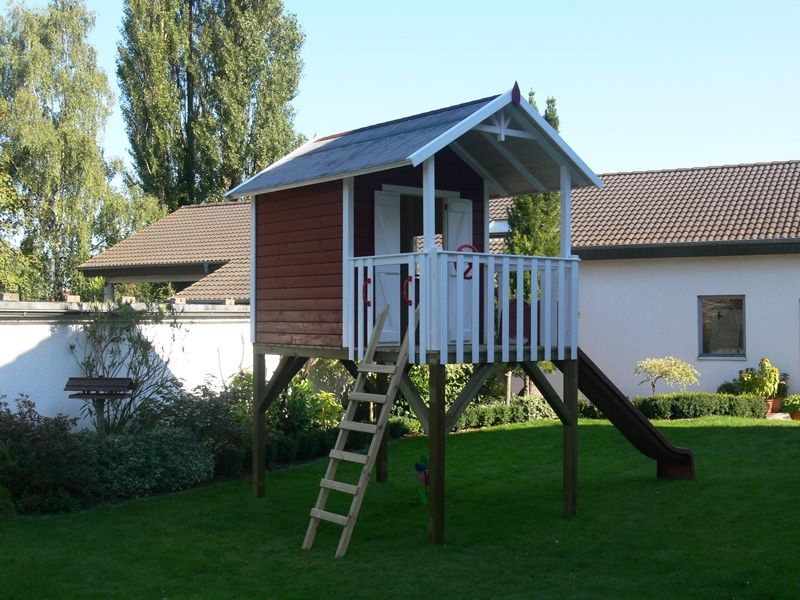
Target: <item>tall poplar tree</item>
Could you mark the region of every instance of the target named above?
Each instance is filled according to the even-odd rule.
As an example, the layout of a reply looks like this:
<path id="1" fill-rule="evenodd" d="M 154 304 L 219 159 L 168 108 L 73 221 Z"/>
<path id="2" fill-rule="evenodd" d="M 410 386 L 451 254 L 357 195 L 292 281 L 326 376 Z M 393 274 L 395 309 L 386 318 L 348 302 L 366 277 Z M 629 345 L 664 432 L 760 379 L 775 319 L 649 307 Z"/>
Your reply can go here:
<path id="1" fill-rule="evenodd" d="M 509 253 L 538 256 L 552 256 L 560 254 L 560 195 L 557 191 L 531 195 L 516 196 L 508 215 L 510 233 L 508 239 L 508 249 Z M 543 117 L 554 130 L 559 131 L 559 118 L 557 113 L 555 97 L 548 97 Z M 532 106 L 537 109 L 534 92 L 530 90 L 528 99 Z"/>
<path id="2" fill-rule="evenodd" d="M 285 12 L 281 0 L 125 0 L 122 41 L 118 49 L 117 72 L 122 92 L 121 104 L 129 138 L 136 176 L 140 185 L 172 210 L 183 204 L 220 199 L 226 191 L 295 147 L 301 141 L 293 128 L 293 110 L 290 103 L 297 91 L 302 65 L 299 53 L 304 37 L 294 15 Z"/>

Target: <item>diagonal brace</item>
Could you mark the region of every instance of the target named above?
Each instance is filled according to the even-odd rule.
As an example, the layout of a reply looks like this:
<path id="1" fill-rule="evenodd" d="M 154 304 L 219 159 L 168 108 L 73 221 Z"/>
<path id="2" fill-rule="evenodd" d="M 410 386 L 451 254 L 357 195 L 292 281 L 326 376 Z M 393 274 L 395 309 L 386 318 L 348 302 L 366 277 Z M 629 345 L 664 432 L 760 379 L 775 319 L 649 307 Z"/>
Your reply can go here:
<path id="1" fill-rule="evenodd" d="M 254 398 L 254 403 L 257 408 L 257 412 L 264 412 L 278 396 L 289 384 L 294 376 L 304 366 L 307 361 L 307 357 L 289 356 L 283 356 L 280 360 L 278 366 L 267 384 L 263 389 L 263 395 L 259 398 Z"/>
<path id="2" fill-rule="evenodd" d="M 566 405 L 549 382 L 539 367 L 535 362 L 526 361 L 519 364 L 532 380 L 550 406 L 552 407 L 563 424 L 566 425 L 571 424 L 572 418 Z"/>
<path id="3" fill-rule="evenodd" d="M 456 423 L 461 415 L 468 406 L 472 399 L 476 397 L 482 386 L 487 379 L 495 374 L 500 365 L 493 363 L 482 363 L 477 367 L 449 410 L 445 417 L 445 430 L 449 432 L 455 427 Z"/>

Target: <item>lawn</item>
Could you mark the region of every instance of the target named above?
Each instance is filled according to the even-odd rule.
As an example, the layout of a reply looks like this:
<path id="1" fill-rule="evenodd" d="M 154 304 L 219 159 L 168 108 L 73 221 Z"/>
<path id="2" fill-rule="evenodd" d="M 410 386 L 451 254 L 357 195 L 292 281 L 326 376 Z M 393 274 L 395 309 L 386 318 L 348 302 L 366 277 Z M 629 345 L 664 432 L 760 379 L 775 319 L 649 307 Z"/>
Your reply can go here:
<path id="1" fill-rule="evenodd" d="M 0 598 L 386 598 L 790 598 L 800 596 L 800 580 L 796 574 L 800 525 L 797 506 L 800 501 L 800 423 L 724 418 L 658 423 L 670 440 L 693 449 L 697 463 L 696 481 L 658 481 L 654 462 L 638 454 L 615 429 L 605 422 L 581 421 L 578 516 L 568 520 L 561 516 L 561 428 L 553 423 L 525 424 L 455 435 L 448 437 L 446 546 L 434 548 L 426 543 L 427 514 L 418 498 L 413 465 L 426 450 L 425 438 L 407 439 L 390 445 L 390 484 L 371 484 L 346 558 L 333 559 L 340 528 L 323 522 L 314 549 L 303 552 L 300 547 L 325 461 L 318 461 L 268 474 L 266 500 L 252 499 L 248 480 L 226 482 L 187 492 L 103 507 L 81 513 L 0 521 Z"/>

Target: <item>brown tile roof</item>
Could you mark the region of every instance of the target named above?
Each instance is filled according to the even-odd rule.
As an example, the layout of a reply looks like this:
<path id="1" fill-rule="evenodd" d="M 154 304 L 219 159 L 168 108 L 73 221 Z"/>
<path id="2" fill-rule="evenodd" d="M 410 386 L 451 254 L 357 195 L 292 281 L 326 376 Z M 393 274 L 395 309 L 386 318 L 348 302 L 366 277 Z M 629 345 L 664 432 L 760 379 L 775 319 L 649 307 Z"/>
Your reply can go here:
<path id="1" fill-rule="evenodd" d="M 215 263 L 225 262 L 237 258 L 249 258 L 250 220 L 250 203 L 239 201 L 192 205 L 183 207 L 83 263 L 80 268 L 89 270 L 106 267 L 157 266 L 165 265 Z"/>
<path id="2" fill-rule="evenodd" d="M 572 243 L 575 248 L 645 245 L 697 244 L 725 242 L 750 242 L 764 240 L 783 240 L 800 238 L 800 161 L 779 162 L 604 174 L 600 175 L 606 185 L 602 189 L 584 188 L 573 190 Z M 508 198 L 491 200 L 490 213 L 500 219 L 504 208 L 507 213 L 510 202 Z"/>
<path id="3" fill-rule="evenodd" d="M 609 174 L 601 176 L 606 186 L 601 190 L 584 188 L 573 191 L 573 247 L 725 242 L 787 239 L 800 238 L 800 161 L 782 162 Z"/>
<path id="4" fill-rule="evenodd" d="M 508 197 L 504 198 L 495 198 L 490 200 L 489 217 L 491 221 L 507 219 L 507 215 L 513 203 L 514 199 L 513 197 Z"/>
<path id="5" fill-rule="evenodd" d="M 220 301 L 228 299 L 232 299 L 238 302 L 249 302 L 250 259 L 246 257 L 232 260 L 205 277 L 176 294 L 176 298 L 182 298 L 188 301 Z"/>

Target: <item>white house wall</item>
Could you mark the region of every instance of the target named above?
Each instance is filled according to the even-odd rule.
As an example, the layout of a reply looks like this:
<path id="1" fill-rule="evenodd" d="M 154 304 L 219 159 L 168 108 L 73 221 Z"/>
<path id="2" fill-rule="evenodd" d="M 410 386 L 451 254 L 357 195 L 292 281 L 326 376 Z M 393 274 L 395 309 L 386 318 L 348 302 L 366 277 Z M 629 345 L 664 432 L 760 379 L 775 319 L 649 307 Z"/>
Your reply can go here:
<path id="1" fill-rule="evenodd" d="M 649 385 L 639 385 L 640 378 L 634 375 L 635 362 L 648 357 L 675 356 L 693 364 L 701 374 L 700 385 L 689 389 L 713 392 L 721 382 L 734 378 L 740 369 L 755 365 L 765 356 L 790 376 L 790 391 L 800 391 L 800 257 L 791 255 L 757 256 L 591 261 L 581 262 L 580 289 L 580 345 L 622 391 L 630 396 L 649 394 Z M 699 334 L 698 299 L 699 295 L 745 295 L 745 359 L 699 358 Z M 657 386 L 657 393 L 674 391 L 661 382 Z"/>
<path id="2" fill-rule="evenodd" d="M 79 416 L 81 401 L 67 398 L 69 393 L 62 391 L 68 377 L 83 375 L 69 346 L 79 341 L 77 318 L 83 313 L 74 306 L 58 303 L 0 303 L 0 392 L 13 407 L 13 400 L 21 393 L 27 394 L 35 403 L 40 414 L 51 416 L 60 412 L 73 416 Z M 165 325 L 149 326 L 146 331 L 162 359 L 168 361 L 170 371 L 190 389 L 207 382 L 216 387 L 241 369 L 252 369 L 252 351 L 248 307 L 207 306 L 187 305 L 178 318 L 178 327 L 176 331 Z M 279 357 L 267 356 L 267 377 L 271 376 Z"/>

